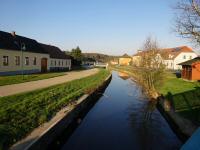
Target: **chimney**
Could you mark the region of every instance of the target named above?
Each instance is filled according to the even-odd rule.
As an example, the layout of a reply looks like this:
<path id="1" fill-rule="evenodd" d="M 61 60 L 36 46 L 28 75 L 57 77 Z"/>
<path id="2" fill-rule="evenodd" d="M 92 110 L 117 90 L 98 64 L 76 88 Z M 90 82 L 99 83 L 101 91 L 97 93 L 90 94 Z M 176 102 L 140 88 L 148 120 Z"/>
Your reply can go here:
<path id="1" fill-rule="evenodd" d="M 12 31 L 11 34 L 12 36 L 16 36 L 16 32 L 14 31 Z"/>

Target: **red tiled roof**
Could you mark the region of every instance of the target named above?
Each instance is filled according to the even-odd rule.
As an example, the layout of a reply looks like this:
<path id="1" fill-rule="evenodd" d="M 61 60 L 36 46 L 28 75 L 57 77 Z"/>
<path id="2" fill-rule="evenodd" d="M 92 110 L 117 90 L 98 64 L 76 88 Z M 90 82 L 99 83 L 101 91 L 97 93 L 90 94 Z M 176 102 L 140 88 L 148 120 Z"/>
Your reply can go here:
<path id="1" fill-rule="evenodd" d="M 171 60 L 169 59 L 174 59 L 182 52 L 187 52 L 185 53 L 189 52 L 193 52 L 192 48 L 191 48 L 187 46 L 179 46 L 181 47 L 169 48 L 161 49 L 160 52 L 162 54 L 162 58 L 163 56 L 165 60 L 166 59 Z M 146 54 L 146 51 L 142 51 L 132 56 L 140 56 L 144 55 L 145 52 Z"/>

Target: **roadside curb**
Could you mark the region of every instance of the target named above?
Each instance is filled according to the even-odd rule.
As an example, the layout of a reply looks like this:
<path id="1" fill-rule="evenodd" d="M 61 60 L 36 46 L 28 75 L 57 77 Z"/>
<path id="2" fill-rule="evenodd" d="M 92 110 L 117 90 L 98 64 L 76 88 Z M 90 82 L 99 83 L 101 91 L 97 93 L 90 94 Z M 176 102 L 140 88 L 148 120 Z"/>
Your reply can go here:
<path id="1" fill-rule="evenodd" d="M 83 112 L 87 110 L 88 112 L 89 107 L 95 103 L 98 99 L 96 99 L 97 95 L 99 95 L 101 91 L 104 91 L 110 82 L 112 77 L 112 74 L 110 74 L 99 87 L 96 88 L 93 92 L 89 94 L 85 94 L 78 99 L 78 100 L 71 103 L 71 105 L 68 105 L 61 110 L 48 122 L 37 128 L 32 132 L 25 138 L 13 145 L 10 149 L 11 150 L 37 150 L 46 149 L 57 137 L 71 125 L 72 125 L 73 121 L 77 120 L 81 114 Z"/>

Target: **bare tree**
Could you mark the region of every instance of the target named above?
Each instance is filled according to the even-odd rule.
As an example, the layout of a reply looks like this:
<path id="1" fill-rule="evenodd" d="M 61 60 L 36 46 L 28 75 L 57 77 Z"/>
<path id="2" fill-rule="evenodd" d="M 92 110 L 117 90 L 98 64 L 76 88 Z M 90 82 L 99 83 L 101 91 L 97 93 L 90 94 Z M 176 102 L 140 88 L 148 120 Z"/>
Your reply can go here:
<path id="1" fill-rule="evenodd" d="M 137 71 L 137 78 L 141 83 L 145 89 L 145 90 L 150 97 L 155 98 L 158 96 L 157 91 L 156 89 L 161 86 L 164 76 L 165 66 L 162 57 L 163 54 L 161 50 L 158 45 L 157 41 L 150 36 L 148 37 L 147 37 L 143 45 L 142 52 L 139 54 L 141 54 L 140 58 L 141 57 L 139 65 L 137 68 L 135 68 Z"/>
<path id="2" fill-rule="evenodd" d="M 189 38 L 190 39 L 198 45 L 200 45 L 200 0 L 180 0 L 176 5 L 174 8 L 176 12 L 175 29 L 175 31 L 179 33 L 179 34 L 185 38 Z"/>

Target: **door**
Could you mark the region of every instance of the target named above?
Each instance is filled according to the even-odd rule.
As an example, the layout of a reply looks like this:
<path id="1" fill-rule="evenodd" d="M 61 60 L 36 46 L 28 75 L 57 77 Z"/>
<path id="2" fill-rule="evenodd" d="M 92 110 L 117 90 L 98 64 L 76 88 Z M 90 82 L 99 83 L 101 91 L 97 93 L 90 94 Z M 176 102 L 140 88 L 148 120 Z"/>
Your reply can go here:
<path id="1" fill-rule="evenodd" d="M 47 58 L 42 58 L 41 61 L 41 72 L 43 73 L 47 72 Z"/>

